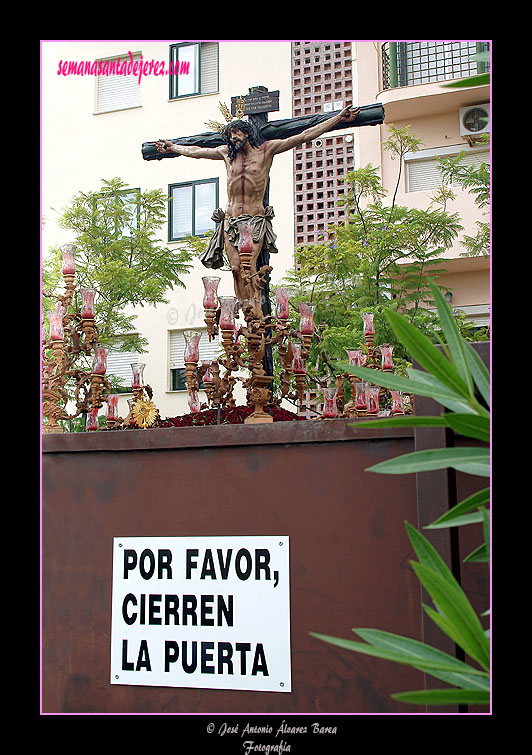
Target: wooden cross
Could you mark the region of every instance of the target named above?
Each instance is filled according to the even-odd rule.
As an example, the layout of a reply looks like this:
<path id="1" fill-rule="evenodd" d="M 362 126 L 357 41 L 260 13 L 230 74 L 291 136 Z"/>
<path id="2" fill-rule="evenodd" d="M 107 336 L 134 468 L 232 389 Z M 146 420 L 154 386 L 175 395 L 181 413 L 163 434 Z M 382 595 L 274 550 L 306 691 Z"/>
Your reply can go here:
<path id="1" fill-rule="evenodd" d="M 264 86 L 249 87 L 249 93 L 244 99 L 244 115 L 248 115 L 248 120 L 254 123 L 264 140 L 288 138 L 331 118 L 335 114 L 331 112 L 273 121 L 268 121 L 268 112 L 279 111 L 279 91 L 270 91 Z M 355 121 L 338 123 L 329 130 L 333 131 L 348 128 L 382 124 L 384 120 L 384 107 L 379 103 L 366 106 L 358 106 L 360 111 Z M 187 146 L 214 147 L 225 144 L 220 132 L 208 132 L 168 140 L 178 144 Z M 158 160 L 170 157 L 179 157 L 176 153 L 162 154 L 158 152 L 154 142 L 144 142 L 142 146 L 142 155 L 145 160 Z M 271 305 L 269 293 L 269 276 L 264 288 L 262 307 L 263 315 L 271 315 Z M 273 375 L 273 359 L 270 346 L 265 349 L 264 365 L 267 375 Z M 255 264 L 257 269 L 269 264 L 269 253 L 263 247 Z M 264 208 L 269 204 L 269 184 L 268 180 L 263 201 Z M 235 115 L 237 97 L 232 97 L 232 114 Z"/>

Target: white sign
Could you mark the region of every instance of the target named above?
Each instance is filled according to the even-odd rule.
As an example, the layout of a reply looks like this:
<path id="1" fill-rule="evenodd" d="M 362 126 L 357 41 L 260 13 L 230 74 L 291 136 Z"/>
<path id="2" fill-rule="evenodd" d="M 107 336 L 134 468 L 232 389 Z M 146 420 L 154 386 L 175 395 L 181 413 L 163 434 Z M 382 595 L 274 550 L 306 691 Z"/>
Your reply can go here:
<path id="1" fill-rule="evenodd" d="M 291 691 L 289 575 L 289 538 L 285 536 L 218 537 L 136 537 L 114 538 L 111 643 L 111 684 L 287 692 Z"/>

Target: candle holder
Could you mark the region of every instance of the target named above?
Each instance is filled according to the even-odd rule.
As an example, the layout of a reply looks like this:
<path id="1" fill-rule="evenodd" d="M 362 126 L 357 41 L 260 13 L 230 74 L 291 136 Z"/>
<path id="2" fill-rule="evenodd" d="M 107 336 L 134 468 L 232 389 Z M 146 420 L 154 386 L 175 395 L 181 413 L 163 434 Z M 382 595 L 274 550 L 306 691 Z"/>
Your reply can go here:
<path id="1" fill-rule="evenodd" d="M 211 367 L 212 363 L 211 360 L 203 360 L 202 363 L 201 368 L 198 373 L 198 378 L 203 380 L 204 388 L 207 395 L 207 400 L 209 404 L 212 399 L 214 377 L 211 371 Z"/>
<path id="2" fill-rule="evenodd" d="M 188 403 L 191 413 L 199 413 L 201 410 L 201 403 L 199 399 L 199 395 L 197 390 L 191 390 L 188 395 Z"/>
<path id="3" fill-rule="evenodd" d="M 219 297 L 220 307 L 220 313 L 219 326 L 221 331 L 231 331 L 233 334 L 235 323 L 235 306 L 237 303 L 237 298 L 232 296 L 225 296 L 223 297 Z"/>
<path id="4" fill-rule="evenodd" d="M 301 344 L 291 343 L 292 357 L 292 371 L 294 375 L 301 374 L 306 374 L 306 359 L 302 356 L 302 350 L 303 348 Z"/>
<path id="5" fill-rule="evenodd" d="M 360 381 L 355 384 L 355 409 L 358 415 L 365 416 L 367 411 L 366 386 L 366 382 Z"/>
<path id="6" fill-rule="evenodd" d="M 133 399 L 128 400 L 129 412 L 125 419 L 116 425 L 122 424 L 125 427 L 136 427 L 141 429 L 145 429 L 153 425 L 160 414 L 155 404 L 152 400 L 153 392 L 150 386 L 144 383 L 144 375 L 145 363 L 131 363 L 132 377 L 132 385 Z"/>
<path id="7" fill-rule="evenodd" d="M 144 384 L 143 371 L 144 373 L 145 363 L 131 363 L 130 365 L 132 372 L 132 382 L 131 386 L 134 394 L 135 392 L 143 389 Z"/>
<path id="8" fill-rule="evenodd" d="M 349 402 L 344 405 L 342 414 L 346 417 L 356 417 L 357 415 L 355 396 L 356 394 L 356 383 L 360 381 L 356 376 L 350 373 L 347 373 L 340 376 L 340 382 L 342 386 L 342 399 L 343 397 L 343 379 L 347 379 L 350 383 L 351 395 Z M 346 348 L 345 350 L 347 354 L 349 365 L 360 366 L 362 362 L 362 350 Z"/>
<path id="9" fill-rule="evenodd" d="M 312 336 L 314 332 L 314 314 L 316 306 L 315 304 L 301 303 L 299 305 L 300 316 L 301 314 L 300 323 L 300 331 L 302 335 Z"/>
<path id="10" fill-rule="evenodd" d="M 199 360 L 199 343 L 202 335 L 200 331 L 186 330 L 184 333 L 185 344 L 184 361 L 197 364 Z"/>
<path id="11" fill-rule="evenodd" d="M 405 413 L 403 398 L 403 392 L 391 390 L 390 392 L 392 397 L 392 415 L 401 415 Z"/>
<path id="12" fill-rule="evenodd" d="M 374 323 L 374 313 L 362 313 L 363 324 L 363 330 L 364 336 L 375 336 Z"/>
<path id="13" fill-rule="evenodd" d="M 218 331 L 216 323 L 216 314 L 218 307 L 217 289 L 220 281 L 220 277 L 210 276 L 204 276 L 202 279 L 204 286 L 204 295 L 203 299 L 204 317 L 207 324 L 207 331 L 209 338 L 209 343 L 217 335 Z"/>
<path id="14" fill-rule="evenodd" d="M 366 391 L 365 389 L 367 408 L 366 413 L 369 417 L 369 415 L 377 415 L 379 411 L 379 398 L 381 389 L 380 386 L 370 384 L 366 384 Z"/>
<path id="15" fill-rule="evenodd" d="M 338 417 L 338 410 L 336 402 L 338 391 L 336 386 L 332 387 L 331 386 L 322 388 L 322 392 L 324 403 L 322 414 L 322 419 L 333 419 Z"/>
<path id="16" fill-rule="evenodd" d="M 224 354 L 208 366 L 198 366 L 196 359 L 185 360 L 185 370 L 189 395 L 196 391 L 203 374 L 208 404 L 216 408 L 234 407 L 233 387 L 239 381 L 245 390 L 247 404 L 253 411 L 245 420 L 245 424 L 273 422 L 270 407 L 277 406 L 285 398 L 297 400 L 302 406 L 306 379 L 306 364 L 314 331 L 314 305 L 300 307 L 301 317 L 300 331 L 293 331 L 288 324 L 290 289 L 280 286 L 275 293 L 276 307 L 274 316 L 262 312 L 263 290 L 272 267 L 265 265 L 255 272 L 251 267 L 251 256 L 253 249 L 251 230 L 247 223 L 240 223 L 240 268 L 235 280 L 235 289 L 240 296 L 217 296 L 217 310 L 204 306 L 207 333 L 219 331 Z M 267 374 L 265 367 L 266 348 L 277 346 L 281 366 L 281 397 L 273 398 L 273 375 Z M 235 320 L 238 311 L 246 323 L 237 327 Z M 290 393 L 291 376 L 295 377 L 296 391 Z M 243 370 L 249 371 L 249 378 L 242 375 Z M 204 280 L 204 287 L 211 285 L 209 280 Z M 207 298 L 207 303 L 214 304 L 213 298 Z"/>
<path id="17" fill-rule="evenodd" d="M 94 408 L 89 411 L 87 415 L 87 420 L 85 429 L 88 431 L 96 431 L 99 429 L 98 416 L 98 408 Z"/>
<path id="18" fill-rule="evenodd" d="M 275 289 L 276 309 L 276 317 L 280 320 L 288 321 L 289 315 L 289 299 L 291 292 L 290 288 L 280 287 Z"/>
<path id="19" fill-rule="evenodd" d="M 66 244 L 61 247 L 60 248 L 62 255 L 62 272 L 63 276 L 75 276 L 75 255 L 76 247 L 71 244 Z"/>
<path id="20" fill-rule="evenodd" d="M 64 245 L 61 249 L 63 261 L 62 271 L 65 287 L 65 293 L 57 295 L 54 310 L 48 314 L 50 322 L 49 336 L 44 335 L 42 343 L 42 433 L 55 433 L 64 432 L 61 421 L 71 420 L 84 415 L 86 430 L 98 430 L 97 411 L 105 404 L 107 408 L 107 429 L 118 429 L 125 426 L 148 427 L 155 421 L 159 412 L 151 400 L 153 393 L 149 385 L 144 387 L 142 373 L 145 365 L 133 364 L 133 395 L 129 412 L 125 420 L 116 416 L 118 396 L 112 395 L 107 375 L 107 349 L 99 341 L 99 330 L 95 321 L 95 289 L 86 287 L 80 289 L 81 305 L 79 312 L 74 305 L 76 288 L 75 283 L 75 245 Z M 80 356 L 93 361 L 90 368 L 79 367 Z M 68 414 L 66 407 L 72 395 L 72 385 L 75 410 Z"/>
<path id="21" fill-rule="evenodd" d="M 348 356 L 349 364 L 355 366 L 361 366 L 362 350 L 360 349 L 350 349 L 346 348 L 345 350 Z"/>
<path id="22" fill-rule="evenodd" d="M 81 288 L 80 292 L 82 300 L 81 321 L 81 326 L 84 337 L 86 354 L 88 354 L 98 340 L 98 330 L 95 325 L 95 297 L 96 293 L 95 289 L 89 288 Z"/>
<path id="23" fill-rule="evenodd" d="M 379 346 L 380 350 L 382 359 L 381 364 L 381 370 L 388 372 L 393 371 L 394 367 L 392 356 L 393 352 L 393 345 L 388 344 L 384 344 Z"/>
<path id="24" fill-rule="evenodd" d="M 249 286 L 252 271 L 251 270 L 251 259 L 253 251 L 253 246 L 252 231 L 250 223 L 247 220 L 237 223 L 239 232 L 238 251 L 240 259 L 241 272 L 241 276 L 244 286 Z"/>
<path id="25" fill-rule="evenodd" d="M 48 336 L 42 338 L 42 433 L 56 433 L 65 431 L 60 421 L 71 420 L 99 409 L 110 393 L 109 386 L 101 360 L 90 369 L 80 367 L 79 357 L 93 358 L 96 353 L 94 349 L 99 339 L 99 332 L 94 319 L 94 289 L 82 289 L 82 312 L 73 311 L 75 288 L 75 246 L 69 244 L 61 247 L 63 263 L 62 272 L 65 290 L 63 294 L 57 294 L 54 310 L 48 313 L 50 328 Z M 75 410 L 70 413 L 66 409 L 74 386 Z M 87 299 L 87 290 L 92 293 Z"/>
<path id="26" fill-rule="evenodd" d="M 113 429 L 117 425 L 119 420 L 118 413 L 118 400 L 119 396 L 116 394 L 112 394 L 107 397 L 107 404 L 106 417 L 107 425 L 108 429 Z"/>
<path id="27" fill-rule="evenodd" d="M 99 375 L 103 375 L 106 373 L 107 365 L 107 350 L 102 345 L 98 344 L 94 346 L 94 355 L 92 371 L 95 374 Z"/>

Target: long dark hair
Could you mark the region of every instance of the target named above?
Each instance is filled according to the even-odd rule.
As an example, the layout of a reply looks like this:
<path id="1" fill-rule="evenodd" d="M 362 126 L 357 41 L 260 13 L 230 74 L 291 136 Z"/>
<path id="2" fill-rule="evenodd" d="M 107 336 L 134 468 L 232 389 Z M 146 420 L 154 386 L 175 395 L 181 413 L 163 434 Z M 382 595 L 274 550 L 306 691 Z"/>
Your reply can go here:
<path id="1" fill-rule="evenodd" d="M 232 143 L 230 139 L 231 130 L 239 129 L 248 135 L 249 144 L 253 147 L 258 147 L 265 141 L 262 137 L 259 131 L 253 122 L 241 120 L 235 120 L 228 123 L 222 135 L 225 144 L 228 146 L 229 154 L 228 154 L 230 162 L 232 162 L 237 153 L 237 150 Z"/>

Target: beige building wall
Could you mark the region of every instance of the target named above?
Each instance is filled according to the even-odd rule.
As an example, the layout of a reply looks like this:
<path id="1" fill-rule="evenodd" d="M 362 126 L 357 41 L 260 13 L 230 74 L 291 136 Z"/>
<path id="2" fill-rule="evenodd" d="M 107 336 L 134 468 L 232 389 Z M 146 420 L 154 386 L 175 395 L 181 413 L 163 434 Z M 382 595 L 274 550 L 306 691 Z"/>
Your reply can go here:
<path id="1" fill-rule="evenodd" d="M 445 81 L 382 90 L 382 79 L 380 49 L 382 41 L 356 41 L 356 79 L 358 86 L 358 104 L 368 104 L 372 101 L 381 102 L 385 109 L 385 120 L 382 126 L 362 129 L 357 141 L 359 148 L 359 165 L 371 164 L 380 167 L 383 186 L 388 190 L 390 203 L 398 178 L 398 159 L 392 160 L 390 152 L 382 149 L 382 143 L 389 135 L 388 124 L 399 128 L 410 126 L 410 132 L 422 140 L 419 151 L 408 156 L 411 160 L 426 159 L 435 156 L 453 156 L 462 151 L 469 155 L 477 153 L 489 157 L 489 145 L 469 145 L 460 134 L 459 112 L 461 107 L 490 102 L 490 86 L 450 89 L 441 86 Z M 465 190 L 454 186 L 455 199 L 447 203 L 447 211 L 459 214 L 464 229 L 445 256 L 453 261 L 446 263 L 447 272 L 439 281 L 453 293 L 452 306 L 463 308 L 467 315 L 480 324 L 489 323 L 490 282 L 489 259 L 460 257 L 465 250 L 460 241 L 465 235 L 472 236 L 477 232 L 477 220 L 489 220 L 489 210 L 485 216 L 476 205 L 473 196 Z M 396 203 L 409 208 L 427 209 L 434 197 L 435 191 L 409 191 L 407 183 L 408 166 L 403 165 Z"/>
<path id="2" fill-rule="evenodd" d="M 42 255 L 51 247 L 72 241 L 72 233 L 57 226 L 58 213 L 79 191 L 96 191 L 102 178 L 119 177 L 130 186 L 167 191 L 170 184 L 219 177 L 219 205 L 224 208 L 227 200 L 225 168 L 223 162 L 180 157 L 155 161 L 142 160 L 141 143 L 161 138 L 171 138 L 205 132 L 209 120 L 224 121 L 217 105 L 221 101 L 229 105 L 232 96 L 246 94 L 251 86 L 262 85 L 273 91 L 280 90 L 280 110 L 268 115 L 271 120 L 291 117 L 291 79 L 290 42 L 239 41 L 219 43 L 219 92 L 169 101 L 168 77 L 151 75 L 141 78 L 141 107 L 95 115 L 95 76 L 65 76 L 57 74 L 60 61 L 89 61 L 118 56 L 129 61 L 129 53 L 142 53 L 143 59 L 168 62 L 170 41 L 126 41 L 113 42 L 43 42 L 42 49 L 42 211 L 44 219 L 42 238 Z M 155 401 L 162 417 L 172 417 L 189 412 L 185 391 L 170 391 L 169 344 L 171 331 L 205 327 L 202 308 L 203 288 L 201 277 L 211 272 L 196 261 L 191 272 L 182 279 L 187 287 L 168 291 L 168 304 L 135 309 L 137 329 L 149 340 L 149 351 L 139 358 L 145 365 L 144 380 L 153 388 Z M 275 210 L 274 229 L 278 236 L 279 253 L 271 263 L 275 266 L 271 282 L 278 282 L 293 262 L 293 203 L 292 154 L 288 152 L 276 157 L 270 176 L 270 201 Z M 221 272 L 219 294 L 234 295 L 231 272 Z M 168 242 L 166 223 L 161 230 L 160 238 L 163 245 L 172 246 L 177 243 Z M 120 398 L 119 412 L 127 414 L 126 395 Z"/>
<path id="3" fill-rule="evenodd" d="M 224 163 L 180 157 L 149 162 L 142 159 L 142 142 L 205 132 L 207 120 L 222 120 L 217 105 L 258 85 L 280 91 L 280 111 L 268 114 L 270 120 L 292 117 L 291 43 L 287 41 L 219 41 L 219 92 L 170 101 L 167 76 L 144 75 L 140 83 L 141 105 L 129 109 L 96 114 L 96 77 L 58 75 L 61 61 L 87 61 L 141 54 L 144 61 L 155 60 L 168 64 L 170 44 L 179 40 L 159 41 L 92 41 L 42 42 L 41 202 L 43 219 L 42 256 L 50 247 L 73 241 L 72 234 L 56 225 L 58 214 L 79 191 L 95 191 L 103 178 L 119 177 L 131 187 L 168 191 L 169 184 L 219 177 L 219 204 L 223 208 L 227 200 Z M 384 186 L 392 193 L 399 167 L 381 147 L 389 123 L 408 125 L 424 141 L 423 149 L 450 152 L 469 147 L 459 135 L 458 110 L 464 105 L 489 101 L 489 87 L 472 90 L 443 90 L 437 83 L 382 91 L 380 41 L 365 40 L 352 42 L 354 105 L 382 102 L 387 112 L 384 125 L 355 129 L 355 168 L 370 163 L 380 168 Z M 202 305 L 203 287 L 201 277 L 210 272 L 196 261 L 190 274 L 183 278 L 187 288 L 168 292 L 168 304 L 137 309 L 137 328 L 149 340 L 149 351 L 140 358 L 146 365 L 144 378 L 154 391 L 154 399 L 163 418 L 189 413 L 185 391 L 170 391 L 169 344 L 171 331 L 204 327 Z M 274 229 L 278 237 L 279 254 L 273 256 L 272 284 L 278 283 L 293 263 L 294 233 L 293 153 L 289 152 L 276 156 L 270 175 L 270 201 L 275 211 Z M 446 281 L 453 290 L 453 303 L 485 314 L 489 301 L 489 260 L 461 260 L 462 249 L 457 243 L 448 255 L 454 258 Z M 458 212 L 464 221 L 465 233 L 472 234 L 480 215 L 470 195 L 457 188 L 457 198 L 448 209 Z M 409 207 L 428 207 L 431 192 L 406 192 L 405 170 L 396 202 Z M 220 295 L 234 295 L 230 272 L 221 272 Z M 166 224 L 161 230 L 161 243 L 169 246 Z M 119 411 L 126 413 L 125 397 L 121 397 Z M 242 394 L 237 403 L 244 403 Z"/>

